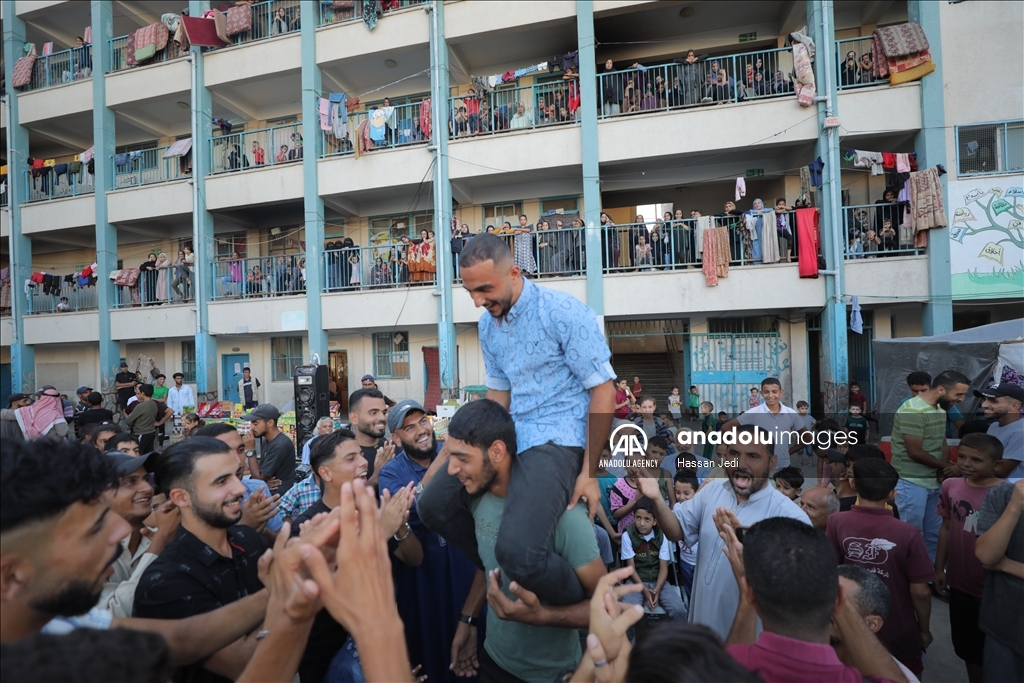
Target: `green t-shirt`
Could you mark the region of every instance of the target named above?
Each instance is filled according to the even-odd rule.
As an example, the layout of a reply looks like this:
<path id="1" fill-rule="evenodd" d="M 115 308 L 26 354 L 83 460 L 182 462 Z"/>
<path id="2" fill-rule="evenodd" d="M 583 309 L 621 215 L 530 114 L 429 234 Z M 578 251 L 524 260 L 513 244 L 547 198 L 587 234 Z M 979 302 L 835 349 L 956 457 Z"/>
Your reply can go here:
<path id="1" fill-rule="evenodd" d="M 707 414 L 702 421 L 702 431 L 706 434 L 716 431 L 717 417 L 712 414 Z M 705 443 L 703 451 L 703 457 L 707 460 L 714 460 L 716 456 L 716 445 L 709 443 Z"/>
<path id="2" fill-rule="evenodd" d="M 505 671 L 525 681 L 553 681 L 566 670 L 576 669 L 581 657 L 579 630 L 554 627 L 540 627 L 499 619 L 493 610 L 488 610 L 486 639 L 484 645 L 487 654 Z M 593 526 L 588 516 L 585 506 L 578 505 L 562 514 L 552 536 L 550 547 L 574 568 L 581 567 L 600 557 Z M 486 572 L 499 568 L 495 557 L 495 544 L 506 500 L 488 493 L 473 501 L 471 505 L 475 521 L 478 550 Z M 513 597 L 508 588 L 510 579 L 502 573 L 502 589 L 509 598 Z"/>
<path id="3" fill-rule="evenodd" d="M 891 463 L 901 477 L 911 483 L 929 489 L 939 489 L 939 484 L 936 478 L 936 469 L 916 462 L 908 456 L 904 439 L 904 435 L 920 437 L 925 451 L 934 458 L 942 459 L 942 447 L 945 440 L 946 412 L 941 408 L 929 404 L 917 395 L 903 403 L 895 413 L 891 440 L 892 458 Z"/>
<path id="4" fill-rule="evenodd" d="M 169 391 L 169 387 L 163 386 L 164 387 L 157 386 L 153 386 L 153 395 L 152 397 L 154 400 L 165 401 Z"/>

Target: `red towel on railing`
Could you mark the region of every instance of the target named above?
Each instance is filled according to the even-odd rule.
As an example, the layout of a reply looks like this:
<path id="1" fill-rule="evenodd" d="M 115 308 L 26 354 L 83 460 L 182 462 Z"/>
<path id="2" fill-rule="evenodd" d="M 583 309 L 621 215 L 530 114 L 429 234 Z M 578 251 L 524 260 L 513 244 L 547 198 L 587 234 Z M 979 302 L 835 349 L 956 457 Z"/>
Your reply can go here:
<path id="1" fill-rule="evenodd" d="M 420 126 L 422 133 L 423 131 L 424 138 L 429 139 L 431 135 L 432 125 L 431 99 L 427 98 L 421 102 L 420 111 Z"/>
<path id="2" fill-rule="evenodd" d="M 799 273 L 800 278 L 818 278 L 819 226 L 819 210 L 815 208 L 796 209 L 797 238 Z"/>

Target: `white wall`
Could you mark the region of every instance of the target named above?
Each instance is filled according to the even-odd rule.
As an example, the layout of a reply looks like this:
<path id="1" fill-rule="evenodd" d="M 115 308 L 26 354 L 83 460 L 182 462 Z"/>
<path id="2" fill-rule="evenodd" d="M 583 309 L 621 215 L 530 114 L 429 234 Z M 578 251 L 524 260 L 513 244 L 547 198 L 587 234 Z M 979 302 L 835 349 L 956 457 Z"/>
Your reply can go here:
<path id="1" fill-rule="evenodd" d="M 126 103 L 135 102 L 166 96 L 173 93 L 182 93 L 184 101 L 188 101 L 190 97 L 191 79 L 190 63 L 185 59 L 167 61 L 109 73 L 106 79 L 106 92 L 107 106 L 113 108 Z"/>
<path id="2" fill-rule="evenodd" d="M 33 234 L 77 227 L 90 226 L 95 224 L 95 201 L 93 194 L 37 202 L 21 206 L 21 229 L 23 234 Z M 23 191 L 19 185 L 15 191 Z"/>
<path id="3" fill-rule="evenodd" d="M 45 89 L 26 92 L 18 95 L 17 100 L 21 126 L 37 122 L 85 112 L 91 113 L 93 109 L 92 79 L 84 79 L 50 87 Z"/>

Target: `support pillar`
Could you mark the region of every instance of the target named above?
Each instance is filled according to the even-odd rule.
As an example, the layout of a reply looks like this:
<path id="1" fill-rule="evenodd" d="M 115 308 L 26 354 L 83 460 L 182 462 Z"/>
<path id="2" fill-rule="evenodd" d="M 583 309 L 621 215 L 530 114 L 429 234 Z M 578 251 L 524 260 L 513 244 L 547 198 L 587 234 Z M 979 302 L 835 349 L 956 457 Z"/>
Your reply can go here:
<path id="1" fill-rule="evenodd" d="M 301 39 L 302 135 L 305 147 L 303 158 L 303 197 L 306 252 L 306 297 L 309 359 L 318 358 L 320 362 L 326 364 L 328 360 L 328 345 L 327 334 L 323 327 L 321 297 L 325 282 L 324 243 L 324 203 L 318 189 L 318 161 L 322 152 L 322 134 L 319 127 L 318 95 L 322 95 L 322 75 L 316 59 L 316 22 L 304 21 L 301 28 Z"/>
<path id="2" fill-rule="evenodd" d="M 32 274 L 32 240 L 22 232 L 20 203 L 26 198 L 25 180 L 23 170 L 29 168 L 25 162 L 29 154 L 28 130 L 20 125 L 18 94 L 11 85 L 14 66 L 18 58 L 23 57 L 22 47 L 26 41 L 25 23 L 17 15 L 14 0 L 3 0 L 3 41 L 5 80 L 7 84 L 7 116 L 8 204 L 10 232 L 9 238 L 13 334 L 11 349 L 12 391 L 27 392 L 36 391 L 34 347 L 24 342 L 24 320 L 28 304 L 21 286 Z"/>
<path id="3" fill-rule="evenodd" d="M 946 158 L 946 136 L 944 110 L 943 57 L 941 43 L 940 10 L 939 3 L 922 0 L 909 0 L 908 5 L 908 21 L 919 23 L 927 36 L 936 69 L 932 74 L 920 80 L 922 127 L 915 137 L 915 148 L 919 167 L 924 168 L 942 164 L 948 169 Z M 922 327 L 925 336 L 953 332 L 950 241 L 945 231 L 933 231 L 928 246 L 928 264 L 929 298 L 923 308 Z M 949 207 L 947 176 L 941 176 L 941 182 L 945 206 Z"/>
<path id="4" fill-rule="evenodd" d="M 448 171 L 448 128 L 450 79 L 448 61 L 448 47 L 445 39 L 444 0 L 435 0 L 430 8 L 430 47 L 432 115 L 433 119 L 432 142 L 434 154 L 433 182 L 434 200 L 434 221 L 438 310 L 438 342 L 441 400 L 459 397 L 457 343 L 452 304 L 454 269 L 451 239 L 453 210 L 452 189 Z"/>
<path id="5" fill-rule="evenodd" d="M 842 221 L 840 156 L 838 135 L 835 127 L 826 128 L 826 118 L 839 116 L 836 83 L 834 16 L 833 3 L 829 0 L 809 0 L 807 4 L 808 28 L 816 46 L 814 70 L 818 94 L 822 99 L 817 103 L 819 134 L 815 150 L 824 162 L 820 212 L 821 247 L 826 261 L 825 287 L 826 291 L 826 303 L 821 315 L 822 325 L 822 380 L 824 387 L 824 411 L 830 417 L 835 418 L 846 412 L 848 405 L 848 377 L 847 316 L 844 295 L 844 230 Z"/>
<path id="6" fill-rule="evenodd" d="M 595 39 L 593 0 L 577 0 L 576 4 L 581 93 L 581 135 L 584 218 L 586 233 L 585 245 L 586 253 L 586 303 L 597 312 L 603 330 L 604 302 L 603 285 L 601 227 L 600 223 L 601 201 L 597 124 L 597 107 Z"/>
<path id="7" fill-rule="evenodd" d="M 116 227 L 109 222 L 107 200 L 107 192 L 114 189 L 113 162 L 116 145 L 115 114 L 106 104 L 105 76 L 109 69 L 110 53 L 108 46 L 113 34 L 113 20 L 112 3 L 101 0 L 91 0 L 91 25 L 93 29 L 92 61 L 93 111 L 93 130 L 95 173 L 95 225 L 96 259 L 101 276 L 97 278 L 99 346 L 99 381 L 102 394 L 114 393 L 114 379 L 119 370 L 120 342 L 112 338 L 111 311 L 116 306 L 116 294 L 113 282 L 104 276 L 117 268 L 118 236 Z"/>
<path id="8" fill-rule="evenodd" d="M 208 302 L 215 292 L 214 264 L 216 259 L 213 216 L 206 208 L 206 196 L 205 179 L 211 168 L 209 139 L 212 123 L 212 98 L 205 84 L 203 54 L 201 48 L 192 45 L 190 57 L 192 69 L 191 99 L 192 103 L 193 207 L 193 242 L 195 258 L 193 277 L 197 327 L 195 335 L 197 400 L 216 400 L 219 395 L 217 340 L 209 331 Z M 189 0 L 190 16 L 197 17 L 210 8 L 208 0 Z"/>

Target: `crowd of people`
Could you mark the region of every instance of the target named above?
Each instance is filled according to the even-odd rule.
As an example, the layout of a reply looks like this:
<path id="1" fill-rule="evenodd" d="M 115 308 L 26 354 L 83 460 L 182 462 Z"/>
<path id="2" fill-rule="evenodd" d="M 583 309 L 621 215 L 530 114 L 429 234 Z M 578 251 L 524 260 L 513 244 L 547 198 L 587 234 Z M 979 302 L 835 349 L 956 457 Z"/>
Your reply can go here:
<path id="1" fill-rule="evenodd" d="M 33 403 L 18 395 L 3 412 L 4 446 L 0 459 L 0 637 L 4 680 L 168 680 L 213 681 L 433 681 L 475 676 L 482 681 L 918 681 L 932 640 L 932 590 L 948 597 L 952 645 L 974 682 L 1021 680 L 1024 674 L 1024 455 L 1021 387 L 1006 382 L 978 389 L 984 420 L 964 419 L 955 463 L 946 438 L 946 420 L 970 390 L 970 380 L 953 370 L 907 378 L 910 397 L 896 412 L 890 463 L 879 447 L 788 443 L 783 432 L 838 433 L 845 428 L 785 406 L 781 382 L 769 377 L 751 392 L 750 409 L 732 419 L 715 411 L 696 386 L 659 398 L 644 393 L 641 377 L 618 378 L 594 312 L 574 298 L 524 278 L 513 252 L 498 236 L 470 238 L 459 254 L 463 285 L 477 306 L 488 397 L 459 407 L 440 440 L 426 409 L 412 398 L 391 403 L 371 382 L 349 396 L 348 428 L 324 421 L 302 449 L 278 428 L 279 409 L 254 399 L 241 430 L 223 422 L 192 426 L 185 438 L 163 449 L 156 444 L 156 387 L 124 366 L 114 385 L 137 441 L 108 419 L 84 424 L 76 441 L 57 390 L 45 388 Z M 630 421 L 649 438 L 644 458 L 626 457 L 624 477 L 609 471 L 611 429 Z M 735 434 L 737 442 L 713 446 L 709 461 L 694 468 L 680 435 L 692 425 Z M 792 459 L 807 454 L 816 462 L 812 480 Z M 852 386 L 850 404 L 867 409 L 867 398 Z"/>

